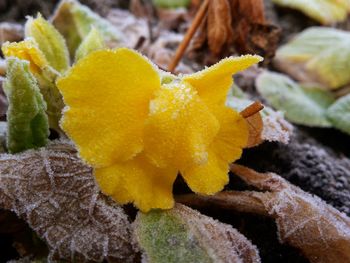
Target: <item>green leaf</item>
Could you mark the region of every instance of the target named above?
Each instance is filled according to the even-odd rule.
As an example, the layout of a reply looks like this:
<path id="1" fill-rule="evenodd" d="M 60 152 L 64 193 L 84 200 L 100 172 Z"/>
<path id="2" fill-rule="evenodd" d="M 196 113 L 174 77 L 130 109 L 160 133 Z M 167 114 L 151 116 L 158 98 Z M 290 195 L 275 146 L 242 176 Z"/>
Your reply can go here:
<path id="1" fill-rule="evenodd" d="M 152 0 L 153 4 L 157 7 L 164 8 L 173 8 L 188 7 L 190 3 L 190 0 Z"/>
<path id="2" fill-rule="evenodd" d="M 76 62 L 87 55 L 91 52 L 96 50 L 103 49 L 105 45 L 104 42 L 103 38 L 99 32 L 95 27 L 93 27 L 90 32 L 84 39 L 76 51 L 75 56 L 75 60 Z"/>
<path id="3" fill-rule="evenodd" d="M 57 31 L 53 25 L 47 21 L 39 14 L 36 19 L 29 17 L 25 26 L 25 33 L 26 37 L 30 37 L 34 38 L 47 60 L 50 66 L 56 70 L 61 73 L 68 69 L 69 65 L 69 55 L 67 47 L 64 39 L 61 34 Z"/>
<path id="4" fill-rule="evenodd" d="M 285 75 L 268 72 L 264 72 L 257 78 L 256 83 L 257 91 L 266 99 L 269 104 L 278 110 L 285 112 L 285 117 L 289 120 L 297 124 L 300 124 L 312 127 L 332 127 L 326 116 L 326 110 L 334 101 L 333 95 L 327 91 L 316 88 L 304 88 Z"/>
<path id="5" fill-rule="evenodd" d="M 48 68 L 43 69 L 42 74 L 34 74 L 38 82 L 40 90 L 43 96 L 47 106 L 46 112 L 48 117 L 49 123 L 49 127 L 55 130 L 59 133 L 63 133 L 59 126 L 59 122 L 62 116 L 62 111 L 64 107 L 64 104 L 62 96 L 57 87 L 56 84 L 57 75 L 55 73 L 50 67 L 46 67 Z"/>
<path id="6" fill-rule="evenodd" d="M 275 59 L 276 66 L 280 69 L 299 81 L 311 83 L 317 83 L 327 88 L 336 89 L 350 83 L 350 33 L 332 28 L 320 27 L 312 27 L 299 34 L 287 44 L 278 49 Z"/>
<path id="7" fill-rule="evenodd" d="M 75 0 L 62 0 L 55 12 L 53 19 L 53 24 L 66 39 L 70 54 L 74 55 L 81 42 L 89 33 L 93 26 L 99 31 L 107 45 L 116 47 L 120 44 L 123 38 L 123 34 L 107 20 L 101 17 L 86 6 L 81 4 Z"/>
<path id="8" fill-rule="evenodd" d="M 185 206 L 177 204 L 173 209 L 166 211 L 154 210 L 146 214 L 139 213 L 135 222 L 135 235 L 139 245 L 144 252 L 143 257 L 147 259 L 147 262 L 160 263 L 176 263 L 180 262 L 184 263 L 201 262 L 260 262 L 257 249 L 242 235 L 230 226 L 216 221 L 197 212 Z M 244 249 L 245 255 L 241 254 Z"/>
<path id="9" fill-rule="evenodd" d="M 327 111 L 327 115 L 330 120 L 334 126 L 335 127 L 344 132 L 348 134 L 350 134 L 350 94 L 347 95 L 337 100 L 334 104 L 329 107 Z"/>
<path id="10" fill-rule="evenodd" d="M 278 5 L 285 7 L 296 9 L 302 12 L 306 15 L 323 24 L 332 24 L 343 21 L 346 19 L 348 12 L 350 8 L 350 2 L 347 0 L 286 0 L 272 0 L 272 2 Z"/>
<path id="11" fill-rule="evenodd" d="M 46 113 L 46 104 L 37 84 L 36 80 L 29 70 L 29 62 L 24 60 L 20 60 L 16 58 L 7 58 L 7 75 L 4 87 L 4 90 L 8 99 L 9 106 L 7 113 L 8 126 L 7 139 L 7 147 L 10 153 L 17 153 L 28 149 L 41 147 L 46 145 L 48 141 L 49 130 L 48 123 L 48 119 Z"/>

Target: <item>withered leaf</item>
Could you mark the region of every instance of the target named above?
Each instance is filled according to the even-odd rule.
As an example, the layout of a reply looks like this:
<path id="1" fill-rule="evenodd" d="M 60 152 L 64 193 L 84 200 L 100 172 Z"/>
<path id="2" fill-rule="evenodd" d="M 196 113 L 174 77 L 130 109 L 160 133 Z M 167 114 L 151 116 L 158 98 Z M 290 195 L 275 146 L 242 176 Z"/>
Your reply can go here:
<path id="1" fill-rule="evenodd" d="M 306 257 L 313 263 L 345 263 L 350 261 L 350 219 L 344 214 L 340 212 L 317 197 L 309 194 L 297 187 L 291 184 L 276 174 L 270 173 L 258 173 L 248 168 L 238 165 L 232 165 L 232 172 L 237 175 L 247 183 L 259 189 L 261 191 L 245 191 L 241 192 L 235 191 L 222 192 L 213 196 L 200 196 L 194 198 L 190 195 L 178 197 L 177 201 L 190 205 L 199 206 L 202 204 L 213 205 L 223 208 L 237 210 L 243 212 L 253 213 L 274 218 L 277 225 L 278 237 L 282 243 L 286 243 L 301 250 Z"/>
<path id="2" fill-rule="evenodd" d="M 232 46 L 240 53 L 255 53 L 265 56 L 265 64 L 273 57 L 279 40 L 280 32 L 278 27 L 265 20 L 264 4 L 263 0 L 218 0 L 216 1 L 209 1 L 208 12 L 200 27 L 199 33 L 193 42 L 193 49 L 198 49 L 208 44 L 210 51 L 217 57 L 223 56 L 227 54 Z"/>
<path id="3" fill-rule="evenodd" d="M 208 44 L 211 51 L 216 55 L 217 55 L 221 52 L 225 45 L 231 44 L 233 40 L 233 36 L 232 19 L 230 11 L 230 6 L 228 0 L 218 0 L 214 1 L 209 1 L 208 11 L 207 18 L 207 26 Z"/>
<path id="4" fill-rule="evenodd" d="M 31 228 L 47 243 L 50 250 L 49 260 L 62 259 L 77 262 L 84 262 L 88 261 L 101 262 L 105 259 L 109 262 L 133 262 L 135 252 L 131 245 L 131 227 L 127 217 L 122 208 L 110 201 L 100 194 L 92 175 L 92 170 L 81 161 L 72 145 L 67 142 L 56 141 L 51 143 L 48 147 L 37 150 L 31 150 L 15 155 L 4 154 L 0 155 L 0 207 L 14 211 L 17 215 L 26 220 Z"/>
<path id="5" fill-rule="evenodd" d="M 263 141 L 262 135 L 264 127 L 264 125 L 262 117 L 259 111 L 253 115 L 247 118 L 246 119 L 248 126 L 249 131 L 249 135 L 248 139 L 247 148 L 250 148 L 258 145 L 262 143 Z"/>

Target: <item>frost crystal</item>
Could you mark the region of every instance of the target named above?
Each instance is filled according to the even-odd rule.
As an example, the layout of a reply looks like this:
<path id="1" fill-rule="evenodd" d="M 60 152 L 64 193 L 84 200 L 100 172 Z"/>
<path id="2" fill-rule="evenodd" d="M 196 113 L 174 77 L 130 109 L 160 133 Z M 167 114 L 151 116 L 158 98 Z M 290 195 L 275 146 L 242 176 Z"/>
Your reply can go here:
<path id="1" fill-rule="evenodd" d="M 135 253 L 130 243 L 131 237 L 131 228 L 127 217 L 122 208 L 107 199 L 99 192 L 92 175 L 92 170 L 79 159 L 73 146 L 67 142 L 53 142 L 46 148 L 27 151 L 21 154 L 14 155 L 4 154 L 0 155 L 0 207 L 12 210 L 19 216 L 26 220 L 32 229 L 47 242 L 50 249 L 49 261 L 53 262 L 57 259 L 64 259 L 74 262 L 94 261 L 99 262 L 106 260 L 110 262 L 133 262 Z"/>

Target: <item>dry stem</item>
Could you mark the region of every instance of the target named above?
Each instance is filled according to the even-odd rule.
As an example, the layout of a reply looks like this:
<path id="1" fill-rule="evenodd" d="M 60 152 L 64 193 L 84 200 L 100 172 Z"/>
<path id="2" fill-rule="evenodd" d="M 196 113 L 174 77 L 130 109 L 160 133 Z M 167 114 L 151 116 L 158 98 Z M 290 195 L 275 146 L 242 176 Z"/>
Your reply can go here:
<path id="1" fill-rule="evenodd" d="M 194 35 L 206 14 L 209 3 L 210 0 L 204 0 L 204 1 L 200 7 L 190 27 L 187 31 L 185 36 L 183 40 L 178 48 L 174 57 L 170 64 L 169 63 L 168 70 L 169 72 L 173 72 L 181 59 L 193 36 Z"/>
<path id="2" fill-rule="evenodd" d="M 242 117 L 247 118 L 251 117 L 252 116 L 262 110 L 264 107 L 260 102 L 256 101 L 242 111 L 240 113 Z"/>

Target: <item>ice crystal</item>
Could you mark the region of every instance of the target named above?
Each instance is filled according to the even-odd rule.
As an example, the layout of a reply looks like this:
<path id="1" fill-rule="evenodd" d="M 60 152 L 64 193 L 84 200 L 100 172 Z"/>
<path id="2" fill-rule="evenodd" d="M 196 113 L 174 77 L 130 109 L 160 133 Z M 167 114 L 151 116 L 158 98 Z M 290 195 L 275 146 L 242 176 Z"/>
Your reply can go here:
<path id="1" fill-rule="evenodd" d="M 31 150 L 15 155 L 4 154 L 0 155 L 0 206 L 14 211 L 19 216 L 26 220 L 32 229 L 36 231 L 38 235 L 46 241 L 50 249 L 49 260 L 64 259 L 76 262 L 94 261 L 99 262 L 106 260 L 110 262 L 132 262 L 135 254 L 130 244 L 131 234 L 130 224 L 127 217 L 122 208 L 107 199 L 100 193 L 94 181 L 91 168 L 85 165 L 77 156 L 74 148 L 69 142 L 52 142 L 49 146 L 35 151 Z"/>

